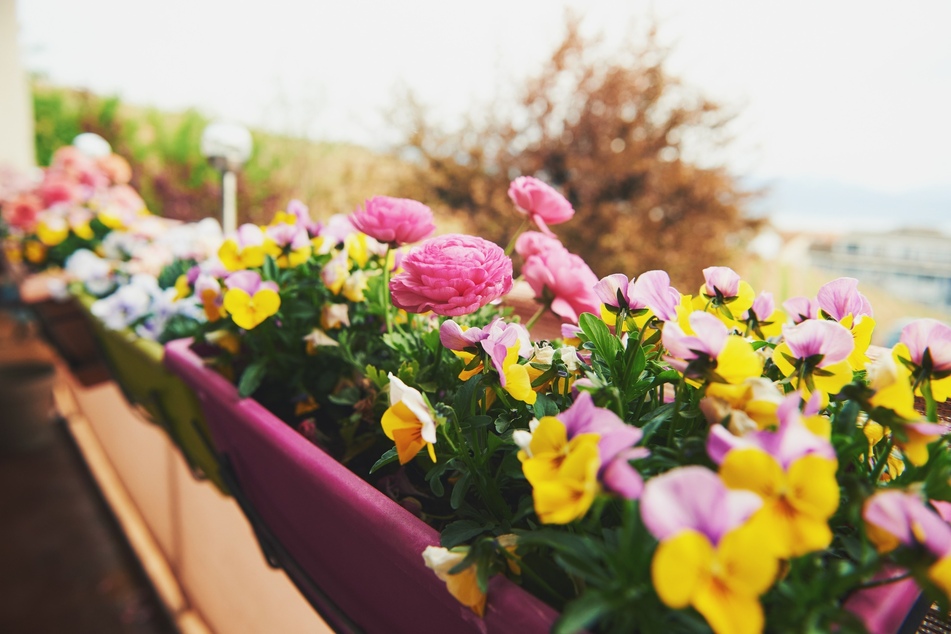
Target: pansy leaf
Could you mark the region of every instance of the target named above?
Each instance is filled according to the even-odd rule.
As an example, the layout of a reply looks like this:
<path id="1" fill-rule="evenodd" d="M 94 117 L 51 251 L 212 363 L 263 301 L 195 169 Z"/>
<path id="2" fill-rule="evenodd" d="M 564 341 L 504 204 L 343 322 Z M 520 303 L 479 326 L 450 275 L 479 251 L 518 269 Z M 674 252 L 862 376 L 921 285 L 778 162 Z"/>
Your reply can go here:
<path id="1" fill-rule="evenodd" d="M 460 507 L 467 491 L 469 485 L 470 473 L 467 472 L 457 480 L 453 487 L 450 498 L 450 502 L 451 506 L 454 510 Z"/>
<path id="2" fill-rule="evenodd" d="M 581 596 L 567 605 L 551 631 L 557 634 L 572 634 L 586 629 L 598 621 L 612 607 L 610 602 L 600 593 L 590 589 Z"/>
<path id="3" fill-rule="evenodd" d="M 474 411 L 476 396 L 481 394 L 479 388 L 482 382 L 483 375 L 477 374 L 466 381 L 457 392 L 453 404 L 453 408 L 461 418 L 469 415 Z"/>
<path id="4" fill-rule="evenodd" d="M 647 440 L 651 437 L 664 422 L 670 418 L 674 410 L 674 403 L 667 403 L 654 410 L 651 411 L 639 421 L 644 434 L 643 439 L 641 444 L 646 444 Z"/>
<path id="5" fill-rule="evenodd" d="M 248 365 L 242 374 L 238 385 L 238 389 L 240 396 L 247 397 L 253 394 L 258 388 L 266 375 L 268 366 L 267 359 L 260 359 Z"/>
<path id="6" fill-rule="evenodd" d="M 613 361 L 619 348 L 619 342 L 611 333 L 607 326 L 602 320 L 590 313 L 585 313 L 580 316 L 579 324 L 583 331 L 590 341 L 594 343 L 596 349 L 599 355 L 609 363 Z"/>
<path id="7" fill-rule="evenodd" d="M 458 520 L 447 525 L 440 535 L 440 542 L 443 547 L 447 548 L 451 548 L 468 541 L 481 534 L 485 531 L 485 524 L 472 520 Z"/>
<path id="8" fill-rule="evenodd" d="M 389 464 L 398 460 L 398 453 L 396 447 L 393 447 L 385 452 L 374 464 L 369 470 L 369 474 L 372 474 L 379 469 Z"/>

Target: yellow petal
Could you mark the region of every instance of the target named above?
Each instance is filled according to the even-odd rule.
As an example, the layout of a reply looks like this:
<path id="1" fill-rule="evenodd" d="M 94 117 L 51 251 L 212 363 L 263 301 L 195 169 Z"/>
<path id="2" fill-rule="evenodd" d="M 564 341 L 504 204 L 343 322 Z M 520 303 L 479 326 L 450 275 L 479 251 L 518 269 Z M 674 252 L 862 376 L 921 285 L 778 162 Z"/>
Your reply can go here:
<path id="1" fill-rule="evenodd" d="M 788 489 L 788 497 L 797 511 L 826 521 L 838 509 L 840 498 L 839 486 L 836 479 L 837 461 L 814 455 L 807 455 L 797 460 L 789 466 L 787 473 Z"/>
<path id="2" fill-rule="evenodd" d="M 409 407 L 401 400 L 387 409 L 384 413 L 381 419 L 381 426 L 386 436 L 392 440 L 394 437 L 394 432 L 399 429 L 404 429 L 417 427 L 421 427 L 422 423 L 418 419 Z"/>
<path id="3" fill-rule="evenodd" d="M 546 453 L 554 453 L 563 454 L 567 445 L 567 431 L 565 425 L 555 417 L 547 416 L 540 419 L 538 426 L 533 433 L 530 448 L 532 455 L 537 456 Z"/>
<path id="4" fill-rule="evenodd" d="M 729 383 L 734 384 L 742 383 L 748 378 L 761 376 L 763 365 L 762 360 L 747 340 L 738 336 L 732 335 L 727 338 L 726 343 L 717 358 L 716 373 Z"/>
<path id="5" fill-rule="evenodd" d="M 281 302 L 279 294 L 275 291 L 271 289 L 266 288 L 257 291 L 252 298 L 255 308 L 259 311 L 266 317 L 272 316 L 278 312 Z"/>
<path id="6" fill-rule="evenodd" d="M 253 328 L 255 324 L 250 326 L 246 326 L 252 319 L 250 314 L 251 310 L 251 296 L 244 289 L 235 288 L 227 290 L 224 296 L 223 303 L 224 308 L 231 314 L 236 324 L 246 329 Z"/>
<path id="7" fill-rule="evenodd" d="M 773 350 L 772 359 L 775 365 L 777 366 L 784 376 L 790 376 L 795 370 L 794 366 L 786 359 L 786 355 L 793 357 L 794 355 L 786 342 L 782 342 Z"/>
<path id="8" fill-rule="evenodd" d="M 763 609 L 757 598 L 738 594 L 720 583 L 712 582 L 699 589 L 692 604 L 704 617 L 715 634 L 760 634 L 764 627 Z"/>
<path id="9" fill-rule="evenodd" d="M 771 549 L 772 536 L 749 523 L 727 533 L 721 540 L 716 551 L 716 557 L 720 564 L 719 570 L 723 571 L 721 581 L 735 592 L 747 596 L 758 596 L 766 592 L 776 579 L 779 566 L 776 559 L 767 555 Z"/>
<path id="10" fill-rule="evenodd" d="M 825 372 L 832 374 L 828 376 L 813 375 L 814 383 L 817 389 L 822 391 L 829 395 L 834 395 L 839 393 L 843 387 L 851 382 L 853 377 L 853 370 L 848 361 L 843 361 L 826 366 L 821 369 Z"/>
<path id="11" fill-rule="evenodd" d="M 780 494 L 785 485 L 785 474 L 780 464 L 769 454 L 759 449 L 749 448 L 747 449 L 735 449 L 728 452 L 720 468 L 720 477 L 729 488 L 750 490 L 765 498 L 775 498 Z"/>
<path id="12" fill-rule="evenodd" d="M 671 608 L 680 609 L 690 605 L 699 588 L 709 583 L 714 556 L 714 549 L 708 538 L 695 530 L 684 530 L 673 537 L 661 542 L 657 548 L 652 561 L 651 574 L 654 588 L 663 603 Z"/>
<path id="13" fill-rule="evenodd" d="M 942 590 L 946 597 L 951 598 L 951 556 L 945 556 L 933 564 L 928 570 L 928 576 L 930 580 Z"/>
<path id="14" fill-rule="evenodd" d="M 870 361 L 866 353 L 871 341 L 872 332 L 876 324 L 875 320 L 871 317 L 866 315 L 862 317 L 860 321 L 852 324 L 850 329 L 852 334 L 855 345 L 851 354 L 846 361 L 854 368 L 862 368 Z"/>
<path id="15" fill-rule="evenodd" d="M 529 374 L 525 366 L 515 363 L 505 368 L 504 373 L 506 381 L 505 390 L 514 398 L 530 405 L 534 404 L 537 398 L 537 394 L 532 388 Z"/>

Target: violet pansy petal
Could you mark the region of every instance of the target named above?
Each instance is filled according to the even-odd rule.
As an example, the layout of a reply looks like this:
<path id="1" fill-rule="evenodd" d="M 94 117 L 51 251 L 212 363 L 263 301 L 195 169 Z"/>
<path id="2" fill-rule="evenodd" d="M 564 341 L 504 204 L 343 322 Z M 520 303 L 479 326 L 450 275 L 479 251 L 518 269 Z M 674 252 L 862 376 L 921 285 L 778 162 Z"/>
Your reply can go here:
<path id="1" fill-rule="evenodd" d="M 734 297 L 738 295 L 739 291 L 740 276 L 731 268 L 722 266 L 716 266 L 703 269 L 703 273 L 705 280 L 705 291 L 710 296 L 715 296 L 718 289 L 723 297 Z"/>
<path id="2" fill-rule="evenodd" d="M 608 306 L 616 308 L 627 308 L 630 304 L 630 300 L 628 292 L 629 281 L 626 275 L 618 273 L 604 277 L 595 285 L 593 290 L 602 303 Z M 619 295 L 623 304 L 622 307 L 619 302 Z"/>
<path id="3" fill-rule="evenodd" d="M 644 486 L 643 478 L 629 463 L 626 459 L 620 457 L 610 462 L 601 472 L 601 481 L 608 490 L 626 499 L 637 499 L 641 496 Z"/>
<path id="4" fill-rule="evenodd" d="M 816 300 L 818 305 L 824 312 L 837 321 L 841 321 L 845 316 L 851 315 L 856 318 L 865 315 L 872 316 L 871 307 L 867 299 L 858 290 L 858 280 L 850 277 L 842 277 L 827 283 L 819 289 Z"/>
<path id="5" fill-rule="evenodd" d="M 443 346 L 450 350 L 461 351 L 476 344 L 487 336 L 481 328 L 470 328 L 464 331 L 459 324 L 452 320 L 447 320 L 440 325 L 440 340 Z"/>
<path id="6" fill-rule="evenodd" d="M 225 280 L 225 286 L 229 289 L 239 289 L 243 290 L 252 296 L 259 288 L 261 284 L 261 278 L 259 273 L 253 271 L 243 270 L 231 274 Z"/>
<path id="7" fill-rule="evenodd" d="M 702 345 L 702 350 L 710 356 L 715 358 L 722 350 L 726 343 L 729 333 L 724 323 L 710 313 L 696 311 L 689 316 L 690 327 L 693 329 Z"/>
<path id="8" fill-rule="evenodd" d="M 795 324 L 797 324 L 807 320 L 816 318 L 818 308 L 813 301 L 806 297 L 800 296 L 787 299 L 782 305 L 785 310 L 790 316 Z"/>
<path id="9" fill-rule="evenodd" d="M 794 326 L 784 326 L 783 331 L 785 341 L 796 358 L 803 359 L 816 355 L 824 356 L 818 367 L 822 367 L 848 359 L 854 348 L 854 341 L 850 331 L 839 323 L 823 320 L 808 320 Z"/>
<path id="10" fill-rule="evenodd" d="M 677 468 L 651 479 L 645 484 L 640 506 L 642 519 L 653 536 L 659 540 L 667 539 L 684 530 L 695 530 L 707 536 L 715 546 L 724 534 L 746 520 L 763 503 L 756 494 L 746 491 L 730 491 L 715 473 L 703 467 L 690 466 Z"/>
<path id="11" fill-rule="evenodd" d="M 926 350 L 930 350 L 930 354 L 934 369 L 940 371 L 951 369 L 951 327 L 937 320 L 931 319 L 918 319 L 905 326 L 901 331 L 900 341 L 908 347 L 913 362 L 920 365 Z"/>
<path id="12" fill-rule="evenodd" d="M 667 321 L 676 319 L 676 310 L 681 298 L 680 293 L 670 285 L 669 275 L 665 271 L 657 270 L 651 270 L 642 274 L 632 282 L 629 291 L 630 300 L 639 307 L 648 307 L 660 320 Z"/>

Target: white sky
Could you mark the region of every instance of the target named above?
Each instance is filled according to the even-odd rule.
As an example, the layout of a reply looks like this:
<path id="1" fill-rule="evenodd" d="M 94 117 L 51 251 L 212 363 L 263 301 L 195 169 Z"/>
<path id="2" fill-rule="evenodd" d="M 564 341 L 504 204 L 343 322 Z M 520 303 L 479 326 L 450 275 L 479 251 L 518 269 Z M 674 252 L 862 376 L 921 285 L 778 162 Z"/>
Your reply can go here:
<path id="1" fill-rule="evenodd" d="M 744 108 L 730 162 L 737 169 L 758 178 L 810 178 L 842 182 L 889 192 L 951 184 L 951 0 L 800 0 L 783 2 L 763 0 L 628 0 L 483 0 L 476 2 L 390 0 L 229 2 L 222 0 L 82 0 L 19 0 L 18 9 L 25 64 L 56 82 L 118 95 L 131 102 L 174 109 L 194 107 L 210 115 L 292 132 L 375 145 L 389 138 L 378 113 L 391 101 L 396 85 L 411 86 L 448 121 L 536 68 L 562 36 L 563 6 L 575 6 L 586 18 L 586 27 L 619 38 L 651 12 L 661 17 L 661 38 L 676 45 L 671 67 L 710 96 Z"/>

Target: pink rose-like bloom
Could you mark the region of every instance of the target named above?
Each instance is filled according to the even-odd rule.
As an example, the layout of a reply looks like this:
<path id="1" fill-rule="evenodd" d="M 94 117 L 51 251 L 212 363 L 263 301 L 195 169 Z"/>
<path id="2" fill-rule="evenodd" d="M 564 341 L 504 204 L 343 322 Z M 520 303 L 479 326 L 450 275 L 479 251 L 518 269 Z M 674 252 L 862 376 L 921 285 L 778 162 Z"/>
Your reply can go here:
<path id="1" fill-rule="evenodd" d="M 517 238 L 515 246 L 515 251 L 524 259 L 552 249 L 559 250 L 566 250 L 562 244 L 556 237 L 533 231 L 526 231 Z"/>
<path id="2" fill-rule="evenodd" d="M 364 209 L 350 215 L 350 221 L 356 229 L 381 242 L 397 246 L 416 242 L 431 235 L 435 230 L 432 211 L 424 204 L 414 200 L 381 196 L 377 196 L 367 200 L 364 205 Z"/>
<path id="3" fill-rule="evenodd" d="M 548 235 L 553 235 L 548 228 L 548 224 L 559 224 L 570 220 L 574 214 L 574 210 L 570 203 L 563 195 L 547 184 L 531 176 L 521 176 L 512 181 L 508 190 L 508 194 L 518 211 L 529 216 L 542 232 Z"/>
<path id="4" fill-rule="evenodd" d="M 391 279 L 390 289 L 394 305 L 409 312 L 420 313 L 431 311 L 442 316 L 459 316 L 471 313 L 512 290 L 513 265 L 500 247 L 479 237 L 456 234 L 448 234 L 429 239 L 406 254 L 401 263 L 403 271 Z"/>
<path id="5" fill-rule="evenodd" d="M 55 176 L 48 172 L 45 179 L 38 188 L 38 193 L 45 209 L 59 203 L 70 203 L 80 201 L 83 197 L 83 188 L 79 185 L 63 176 Z"/>
<path id="6" fill-rule="evenodd" d="M 3 216 L 3 220 L 13 227 L 28 232 L 34 229 L 38 221 L 38 216 L 42 206 L 40 199 L 36 196 L 32 194 L 22 194 L 2 206 Z"/>
<path id="7" fill-rule="evenodd" d="M 931 319 L 918 319 L 903 327 L 899 341 L 907 346 L 913 362 L 918 366 L 922 367 L 925 354 L 927 351 L 931 359 L 932 371 L 941 372 L 951 370 L 951 327 L 937 320 Z"/>
<path id="8" fill-rule="evenodd" d="M 599 281 L 597 277 L 581 257 L 564 249 L 560 250 L 552 249 L 527 258 L 522 268 L 522 274 L 533 290 L 537 298 L 545 300 L 547 292 L 552 296 L 551 309 L 555 314 L 573 323 L 577 323 L 582 313 L 600 314 L 600 301 L 594 290 Z"/>

